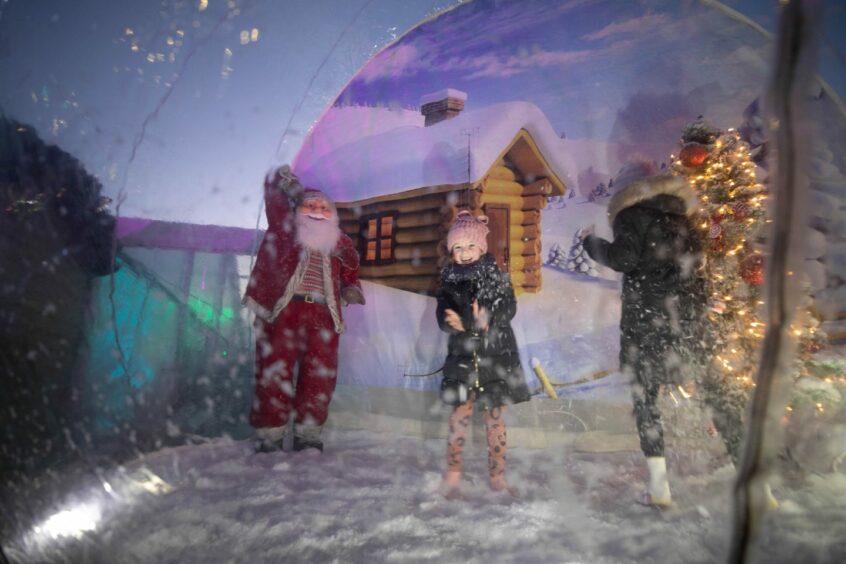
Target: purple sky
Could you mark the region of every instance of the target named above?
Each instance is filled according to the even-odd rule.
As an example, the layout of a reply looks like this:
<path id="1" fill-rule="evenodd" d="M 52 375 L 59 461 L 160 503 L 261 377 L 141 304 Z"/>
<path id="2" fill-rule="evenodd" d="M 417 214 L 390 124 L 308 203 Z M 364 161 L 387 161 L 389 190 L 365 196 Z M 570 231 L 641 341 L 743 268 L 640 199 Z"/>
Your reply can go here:
<path id="1" fill-rule="evenodd" d="M 404 106 L 418 105 L 420 95 L 449 86 L 469 93 L 466 109 L 512 100 L 529 100 L 541 107 L 556 130 L 570 137 L 617 142 L 622 129 L 635 141 L 637 137 L 677 135 L 679 126 L 702 113 L 723 127 L 738 126 L 743 108 L 762 92 L 769 74 L 770 43 L 763 34 L 717 9 L 694 2 L 630 2 L 573 0 L 553 3 L 535 0 L 515 2 L 475 2 L 446 14 L 413 30 L 399 43 L 383 51 L 362 70 L 339 98 L 339 104 L 383 103 Z M 773 27 L 776 17 L 774 2 L 730 2 L 737 10 L 747 10 L 765 26 Z M 835 87 L 844 81 L 842 66 L 822 67 Z M 844 8 L 834 8 L 831 21 L 843 21 Z"/>

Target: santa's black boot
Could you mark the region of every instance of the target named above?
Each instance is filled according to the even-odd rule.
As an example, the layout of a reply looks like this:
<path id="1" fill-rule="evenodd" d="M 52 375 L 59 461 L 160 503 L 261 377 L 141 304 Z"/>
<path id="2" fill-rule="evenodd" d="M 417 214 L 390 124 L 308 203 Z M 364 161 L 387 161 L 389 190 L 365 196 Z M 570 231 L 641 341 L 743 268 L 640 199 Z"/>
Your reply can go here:
<path id="1" fill-rule="evenodd" d="M 323 451 L 323 444 L 320 438 L 321 426 L 295 425 L 293 441 L 293 451 L 300 451 L 310 449 L 316 449 L 321 452 Z"/>

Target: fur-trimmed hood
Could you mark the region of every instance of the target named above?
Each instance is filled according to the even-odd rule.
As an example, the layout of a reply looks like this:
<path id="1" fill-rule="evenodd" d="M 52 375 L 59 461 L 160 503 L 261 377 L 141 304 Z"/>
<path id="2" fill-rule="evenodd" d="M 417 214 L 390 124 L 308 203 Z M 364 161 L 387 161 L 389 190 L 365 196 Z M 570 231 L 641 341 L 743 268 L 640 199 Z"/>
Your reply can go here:
<path id="1" fill-rule="evenodd" d="M 684 178 L 669 176 L 652 176 L 633 182 L 614 194 L 608 204 L 608 212 L 609 224 L 613 225 L 616 216 L 625 209 L 663 195 L 678 198 L 684 203 L 683 208 L 679 207 L 679 212 L 691 216 L 698 208 L 698 199 L 694 190 Z"/>

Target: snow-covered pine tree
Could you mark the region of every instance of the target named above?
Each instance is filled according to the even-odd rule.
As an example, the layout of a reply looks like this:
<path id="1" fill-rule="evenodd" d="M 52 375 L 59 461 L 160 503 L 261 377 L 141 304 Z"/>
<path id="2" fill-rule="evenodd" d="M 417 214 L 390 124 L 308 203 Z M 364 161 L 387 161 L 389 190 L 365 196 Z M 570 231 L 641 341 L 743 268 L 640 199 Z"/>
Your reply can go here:
<path id="1" fill-rule="evenodd" d="M 583 245 L 582 230 L 579 230 L 574 234 L 566 266 L 568 270 L 582 274 L 597 277 L 595 263 L 588 255 Z"/>
<path id="2" fill-rule="evenodd" d="M 592 189 L 588 196 L 588 201 L 593 202 L 605 197 L 610 196 L 610 192 L 609 187 L 601 182 Z"/>
<path id="3" fill-rule="evenodd" d="M 555 243 L 550 250 L 547 263 L 561 269 L 591 276 L 597 276 L 595 264 L 587 254 L 582 244 L 581 229 L 574 236 L 570 250 L 566 254 L 559 244 Z"/>
<path id="4" fill-rule="evenodd" d="M 562 269 L 562 270 L 566 268 L 566 255 L 558 243 L 553 243 L 548 254 L 547 265 L 553 266 Z"/>

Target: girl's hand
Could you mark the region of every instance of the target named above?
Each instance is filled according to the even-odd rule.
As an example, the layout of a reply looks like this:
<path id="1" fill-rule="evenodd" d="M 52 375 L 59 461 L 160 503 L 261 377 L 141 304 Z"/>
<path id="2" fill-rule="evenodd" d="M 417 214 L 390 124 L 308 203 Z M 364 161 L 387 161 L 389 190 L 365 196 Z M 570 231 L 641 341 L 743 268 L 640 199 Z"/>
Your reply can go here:
<path id="1" fill-rule="evenodd" d="M 487 331 L 489 327 L 489 322 L 490 316 L 488 310 L 480 307 L 477 300 L 475 300 L 472 305 L 472 311 L 476 324 L 479 329 L 483 331 Z"/>
<path id="2" fill-rule="evenodd" d="M 464 332 L 465 329 L 459 316 L 455 311 L 450 309 L 445 309 L 445 320 L 447 324 L 455 330 L 459 332 Z"/>

